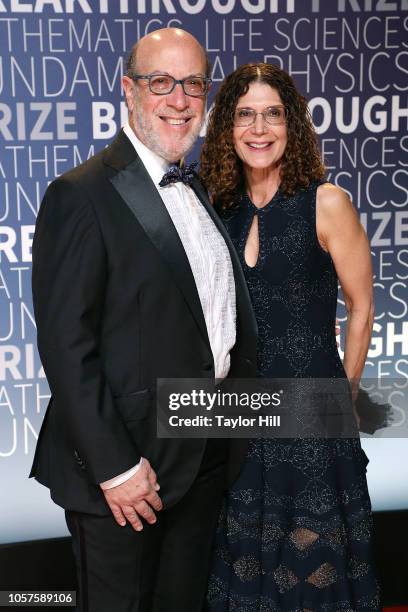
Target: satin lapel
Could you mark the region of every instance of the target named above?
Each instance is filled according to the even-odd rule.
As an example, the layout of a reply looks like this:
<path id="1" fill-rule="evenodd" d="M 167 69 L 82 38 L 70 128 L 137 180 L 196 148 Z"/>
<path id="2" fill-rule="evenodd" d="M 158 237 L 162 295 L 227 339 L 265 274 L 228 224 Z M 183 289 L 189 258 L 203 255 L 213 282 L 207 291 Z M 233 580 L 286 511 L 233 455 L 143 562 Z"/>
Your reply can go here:
<path id="1" fill-rule="evenodd" d="M 209 214 L 217 228 L 223 237 L 229 250 L 234 272 L 234 276 L 237 288 L 237 304 L 240 311 L 241 320 L 245 322 L 246 329 L 257 336 L 257 323 L 253 311 L 250 297 L 246 282 L 240 261 L 236 252 L 235 248 L 225 227 L 219 216 L 209 201 L 207 193 L 199 179 L 196 176 L 193 181 L 192 186 L 197 196 Z"/>
<path id="2" fill-rule="evenodd" d="M 136 218 L 164 260 L 181 291 L 189 307 L 206 342 L 209 342 L 203 311 L 190 265 L 182 244 L 171 218 L 165 206 L 139 157 L 137 157 L 110 179 L 113 185 Z"/>

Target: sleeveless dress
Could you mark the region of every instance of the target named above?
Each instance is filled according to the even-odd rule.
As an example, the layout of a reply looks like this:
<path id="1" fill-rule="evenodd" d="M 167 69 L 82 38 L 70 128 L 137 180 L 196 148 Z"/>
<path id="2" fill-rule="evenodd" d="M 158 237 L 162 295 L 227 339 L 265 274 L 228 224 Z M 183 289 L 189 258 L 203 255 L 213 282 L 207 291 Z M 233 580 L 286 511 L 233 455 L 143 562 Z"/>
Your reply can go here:
<path id="1" fill-rule="evenodd" d="M 208 612 L 347 612 L 380 610 L 378 585 L 372 565 L 372 524 L 371 507 L 366 480 L 367 459 L 358 438 L 328 439 L 285 439 L 250 439 L 247 457 L 239 477 L 225 497 L 217 531 L 207 599 Z M 335 331 L 338 280 L 331 257 L 319 245 L 316 232 L 316 190 L 320 183 L 316 182 L 288 199 L 279 190 L 265 207 L 258 210 L 246 195 L 239 196 L 236 208 L 221 214 L 241 260 L 258 324 L 258 374 L 270 378 L 346 378 L 337 349 Z M 254 268 L 246 264 L 244 250 L 254 215 L 258 215 L 259 257 Z"/>

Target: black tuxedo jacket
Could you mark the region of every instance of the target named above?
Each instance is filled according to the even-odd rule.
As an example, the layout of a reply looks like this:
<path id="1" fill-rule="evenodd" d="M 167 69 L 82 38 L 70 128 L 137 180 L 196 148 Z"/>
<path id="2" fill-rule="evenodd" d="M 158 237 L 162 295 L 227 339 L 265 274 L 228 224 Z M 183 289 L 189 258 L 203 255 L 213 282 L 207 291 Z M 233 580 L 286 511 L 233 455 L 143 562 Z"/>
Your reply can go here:
<path id="1" fill-rule="evenodd" d="M 85 163 L 54 181 L 45 194 L 38 217 L 33 246 L 33 299 L 38 332 L 38 347 L 52 395 L 39 437 L 31 475 L 50 488 L 53 500 L 64 508 L 102 515 L 110 512 L 98 484 L 124 472 L 137 463 L 141 455 L 147 457 L 156 471 L 165 507 L 176 503 L 187 491 L 197 474 L 205 446 L 203 439 L 160 439 L 156 438 L 155 390 L 157 378 L 197 378 L 214 376 L 213 359 L 199 298 L 189 263 L 173 223 L 153 183 L 128 138 L 122 131 L 111 145 Z M 256 325 L 240 263 L 223 225 L 209 204 L 205 191 L 196 177 L 192 186 L 228 245 L 233 265 L 237 300 L 237 341 L 231 353 L 231 376 L 252 376 L 255 372 L 256 348 Z M 246 445 L 238 442 L 231 447 L 230 478 L 234 478 Z"/>

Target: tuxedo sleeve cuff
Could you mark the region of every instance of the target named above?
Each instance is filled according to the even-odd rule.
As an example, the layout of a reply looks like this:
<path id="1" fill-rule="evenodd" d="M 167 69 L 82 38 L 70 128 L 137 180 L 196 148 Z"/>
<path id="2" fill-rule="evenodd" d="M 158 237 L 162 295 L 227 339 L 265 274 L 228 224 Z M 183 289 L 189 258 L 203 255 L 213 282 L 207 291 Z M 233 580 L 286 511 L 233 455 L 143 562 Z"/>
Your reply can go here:
<path id="1" fill-rule="evenodd" d="M 100 483 L 101 490 L 107 490 L 117 486 L 123 483 L 129 479 L 140 469 L 143 459 L 142 457 L 138 464 L 131 468 L 125 472 L 104 482 Z"/>

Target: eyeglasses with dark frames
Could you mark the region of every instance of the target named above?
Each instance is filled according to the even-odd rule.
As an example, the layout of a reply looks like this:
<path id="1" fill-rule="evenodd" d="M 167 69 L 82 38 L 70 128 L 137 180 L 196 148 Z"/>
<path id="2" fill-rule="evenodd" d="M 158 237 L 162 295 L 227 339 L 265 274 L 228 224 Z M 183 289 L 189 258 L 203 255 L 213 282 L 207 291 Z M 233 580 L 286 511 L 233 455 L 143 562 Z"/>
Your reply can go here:
<path id="1" fill-rule="evenodd" d="M 207 92 L 212 79 L 207 77 L 197 76 L 194 75 L 186 77 L 183 79 L 178 79 L 166 74 L 151 74 L 145 75 L 135 74 L 131 76 L 132 80 L 148 80 L 149 88 L 150 92 L 157 95 L 167 95 L 171 93 L 177 84 L 181 85 L 185 94 L 194 97 L 203 97 Z"/>
<path id="2" fill-rule="evenodd" d="M 237 108 L 234 113 L 233 118 L 233 124 L 237 127 L 246 127 L 254 124 L 258 115 L 262 115 L 265 122 L 271 125 L 281 125 L 285 123 L 288 115 L 287 107 L 280 105 L 266 107 L 262 112 L 257 112 L 251 108 Z"/>

